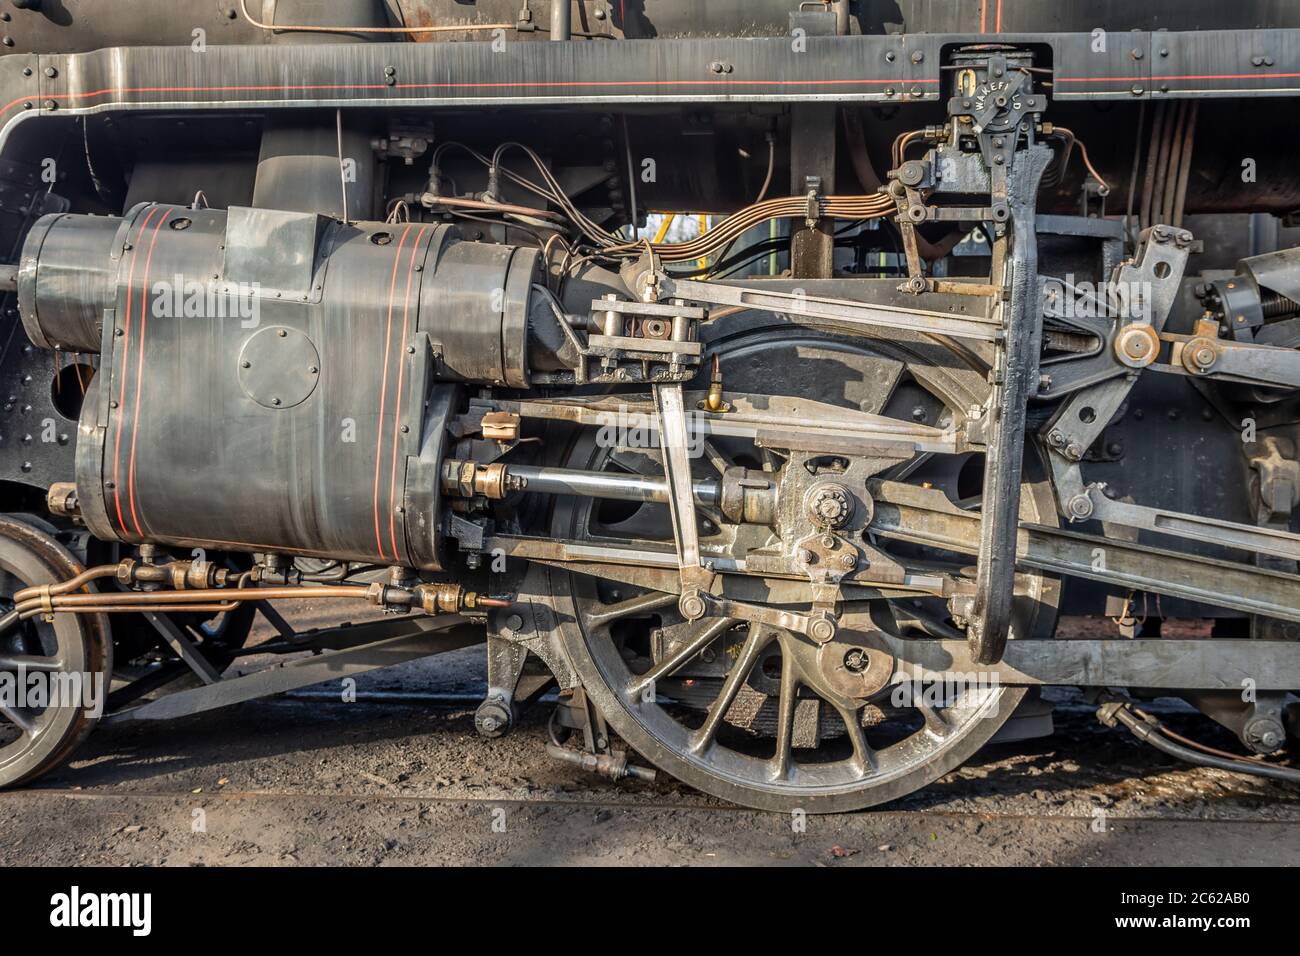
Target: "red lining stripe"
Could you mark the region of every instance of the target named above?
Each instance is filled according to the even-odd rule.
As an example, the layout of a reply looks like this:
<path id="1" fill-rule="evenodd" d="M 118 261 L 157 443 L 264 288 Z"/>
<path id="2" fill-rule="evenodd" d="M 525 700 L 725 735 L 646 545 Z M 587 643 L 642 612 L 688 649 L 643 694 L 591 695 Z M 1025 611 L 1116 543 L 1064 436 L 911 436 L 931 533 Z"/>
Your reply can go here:
<path id="1" fill-rule="evenodd" d="M 408 267 L 407 283 L 403 315 L 402 337 L 399 343 L 399 375 L 397 385 L 397 393 L 394 416 L 392 458 L 390 480 L 390 540 L 395 561 L 399 553 L 395 531 L 396 500 L 395 496 L 399 433 L 403 392 L 405 361 L 402 357 L 409 330 L 409 320 L 410 304 L 416 257 L 429 226 L 421 228 L 414 243 Z"/>
<path id="2" fill-rule="evenodd" d="M 125 391 L 129 368 L 130 332 L 133 307 L 134 279 L 140 244 L 147 228 L 155 213 L 160 211 L 159 207 L 153 207 L 148 210 L 132 248 L 132 256 L 127 287 L 126 323 L 123 332 L 122 357 L 122 366 L 120 375 L 117 426 L 114 446 L 113 489 L 119 528 L 125 533 L 127 529 L 120 498 L 119 461 L 123 418 L 125 414 Z"/>
<path id="3" fill-rule="evenodd" d="M 374 510 L 374 527 L 379 558 L 387 560 L 381 536 L 378 505 L 379 499 L 380 475 L 388 374 L 390 359 L 392 325 L 397 277 L 403 247 L 412 227 L 408 225 L 403 233 L 394 259 L 390 289 L 386 336 L 382 359 L 381 406 L 378 421 L 375 462 L 373 506 Z M 396 553 L 392 558 L 396 561 Z"/>
<path id="4" fill-rule="evenodd" d="M 1128 76 L 1054 77 L 1055 82 L 1067 83 L 1082 82 L 1148 82 L 1179 81 L 1263 79 L 1300 78 L 1300 72 L 1285 73 L 1216 74 L 1153 76 Z"/>
<path id="5" fill-rule="evenodd" d="M 171 214 L 171 210 L 167 210 L 155 225 L 146 259 L 141 301 L 140 341 L 137 350 L 137 378 L 135 390 L 135 403 L 128 474 L 128 495 L 132 519 L 138 536 L 144 537 L 137 513 L 134 489 L 134 471 L 139 417 L 143 387 L 143 363 L 149 296 L 148 292 L 152 257 L 160 230 Z"/>

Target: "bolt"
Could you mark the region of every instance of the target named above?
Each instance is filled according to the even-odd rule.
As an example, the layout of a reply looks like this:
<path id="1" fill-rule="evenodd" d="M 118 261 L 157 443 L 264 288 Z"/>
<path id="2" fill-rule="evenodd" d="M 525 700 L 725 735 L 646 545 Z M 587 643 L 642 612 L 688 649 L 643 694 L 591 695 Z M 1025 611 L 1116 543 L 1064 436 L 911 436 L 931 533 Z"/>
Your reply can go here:
<path id="1" fill-rule="evenodd" d="M 836 631 L 836 627 L 835 622 L 827 618 L 821 618 L 810 622 L 808 636 L 815 641 L 819 643 L 826 643 L 834 638 Z"/>
<path id="2" fill-rule="evenodd" d="M 521 614 L 513 613 L 506 618 L 505 623 L 506 629 L 513 632 L 519 632 L 523 627 L 525 622 Z"/>
<path id="3" fill-rule="evenodd" d="M 857 558 L 855 554 L 846 554 L 841 557 L 840 562 L 842 568 L 847 571 L 855 569 L 857 564 Z"/>
<path id="4" fill-rule="evenodd" d="M 704 615 L 706 609 L 704 601 L 699 594 L 683 594 L 679 602 L 679 610 L 682 615 L 689 620 L 697 620 Z"/>

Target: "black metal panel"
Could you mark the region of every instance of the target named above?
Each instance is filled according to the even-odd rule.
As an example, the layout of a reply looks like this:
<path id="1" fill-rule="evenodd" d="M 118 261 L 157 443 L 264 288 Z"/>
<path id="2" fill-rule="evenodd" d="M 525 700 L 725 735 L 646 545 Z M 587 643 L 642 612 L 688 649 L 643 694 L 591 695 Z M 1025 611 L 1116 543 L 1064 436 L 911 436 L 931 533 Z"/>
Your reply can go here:
<path id="1" fill-rule="evenodd" d="M 40 96 L 33 97 L 16 76 L 0 99 L 0 120 L 8 137 L 16 119 L 48 113 L 167 108 L 212 109 L 330 106 L 434 106 L 541 103 L 598 105 L 662 102 L 862 101 L 912 103 L 939 98 L 942 51 L 984 40 L 981 34 L 806 37 L 803 44 L 776 38 L 510 44 L 498 49 L 491 43 L 375 43 L 342 45 L 212 47 L 199 56 L 187 48 L 129 48 L 40 58 Z M 1002 34 L 1005 42 L 1044 47 L 1055 71 L 1054 99 L 1290 95 L 1300 90 L 1300 31 L 1275 30 L 1108 35 L 1104 51 L 1092 34 Z"/>

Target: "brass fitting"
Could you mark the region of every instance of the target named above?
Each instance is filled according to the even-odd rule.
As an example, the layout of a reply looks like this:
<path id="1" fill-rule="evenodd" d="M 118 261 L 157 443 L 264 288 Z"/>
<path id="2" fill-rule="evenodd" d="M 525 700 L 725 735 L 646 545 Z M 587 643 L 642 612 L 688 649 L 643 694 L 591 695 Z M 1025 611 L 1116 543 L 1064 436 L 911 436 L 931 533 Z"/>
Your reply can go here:
<path id="1" fill-rule="evenodd" d="M 230 573 L 225 569 L 217 567 L 213 562 L 202 560 L 186 560 L 172 563 L 166 567 L 171 576 L 171 587 L 176 590 L 199 589 L 208 589 L 226 585 Z"/>
<path id="2" fill-rule="evenodd" d="M 507 465 L 500 463 L 484 465 L 471 461 L 447 460 L 443 465 L 442 486 L 445 493 L 465 498 L 480 496 L 495 500 L 504 499 L 509 493 L 522 489 L 522 484 L 510 476 Z"/>
<path id="3" fill-rule="evenodd" d="M 521 418 L 517 414 L 505 412 L 490 412 L 483 416 L 481 427 L 483 438 L 487 440 L 494 440 L 504 442 L 513 442 L 519 439 Z"/>
<path id="4" fill-rule="evenodd" d="M 51 485 L 47 494 L 47 507 L 52 514 L 64 517 L 75 518 L 81 516 L 80 504 L 75 483 L 67 482 L 58 482 Z"/>
<path id="5" fill-rule="evenodd" d="M 475 610 L 478 606 L 478 593 L 466 591 L 463 586 L 453 583 L 419 584 L 415 589 L 421 608 L 430 615 L 443 614 L 459 614 L 467 610 Z"/>

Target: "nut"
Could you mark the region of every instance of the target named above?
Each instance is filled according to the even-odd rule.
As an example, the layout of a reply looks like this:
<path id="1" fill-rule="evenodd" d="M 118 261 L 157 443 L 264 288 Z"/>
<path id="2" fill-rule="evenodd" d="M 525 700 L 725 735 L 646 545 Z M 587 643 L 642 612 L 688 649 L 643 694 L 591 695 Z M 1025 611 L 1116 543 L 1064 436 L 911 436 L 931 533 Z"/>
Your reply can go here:
<path id="1" fill-rule="evenodd" d="M 812 621 L 809 626 L 808 636 L 817 643 L 827 643 L 833 639 L 837 631 L 835 622 L 829 618 L 824 617 Z"/>
<path id="2" fill-rule="evenodd" d="M 697 592 L 686 592 L 680 597 L 678 608 L 683 617 L 692 621 L 697 620 L 704 616 L 706 609 L 706 604 L 702 596 Z"/>
<path id="3" fill-rule="evenodd" d="M 1153 327 L 1146 323 L 1132 323 L 1122 329 L 1115 339 L 1115 350 L 1117 358 L 1125 365 L 1132 368 L 1143 368 L 1153 363 L 1159 355 L 1160 340 Z"/>
<path id="4" fill-rule="evenodd" d="M 841 528 L 851 519 L 854 509 L 854 500 L 844 487 L 836 484 L 826 484 L 815 488 L 809 493 L 808 508 L 813 522 L 820 527 L 829 528 Z"/>

